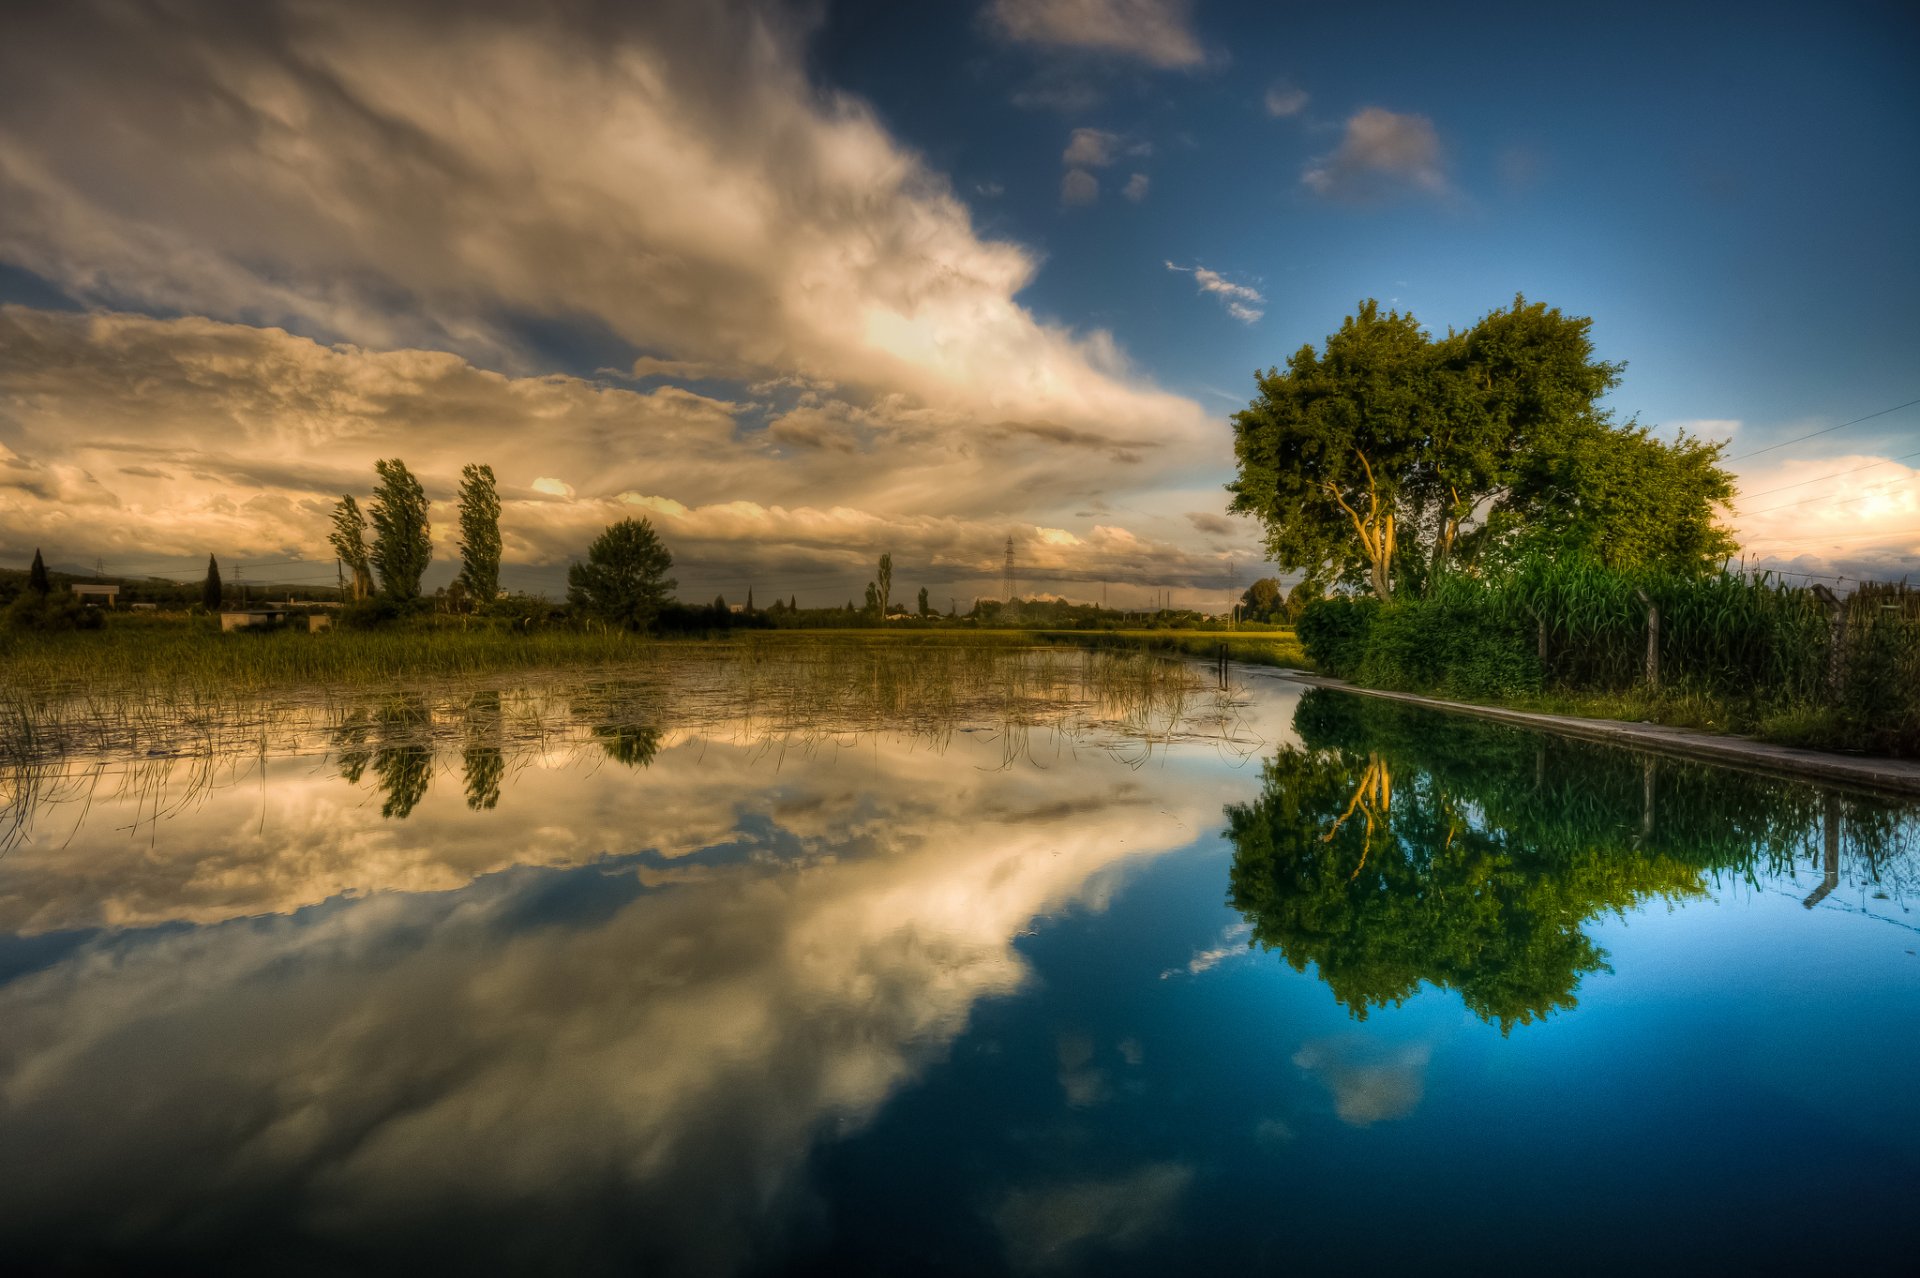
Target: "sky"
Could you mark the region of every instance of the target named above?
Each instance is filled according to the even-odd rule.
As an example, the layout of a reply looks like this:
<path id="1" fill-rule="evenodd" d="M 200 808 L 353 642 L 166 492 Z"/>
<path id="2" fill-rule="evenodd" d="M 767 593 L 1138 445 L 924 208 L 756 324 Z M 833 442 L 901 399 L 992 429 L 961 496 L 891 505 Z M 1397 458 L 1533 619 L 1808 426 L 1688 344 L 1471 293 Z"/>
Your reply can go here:
<path id="1" fill-rule="evenodd" d="M 502 487 L 507 586 L 554 594 L 599 529 L 629 515 L 650 519 L 674 553 L 682 597 L 857 602 L 881 552 L 893 554 L 897 596 L 926 587 L 938 607 L 999 594 L 1009 538 L 1022 594 L 1213 607 L 1264 574 L 1259 526 L 1225 513 L 1233 413 L 1252 397 L 1254 373 L 1327 336 L 1366 297 L 1409 311 L 1438 334 L 1525 296 L 1589 318 L 1598 355 L 1627 365 L 1607 404 L 1617 419 L 1724 440 L 1741 491 L 1732 516 L 1747 565 L 1862 579 L 1920 570 L 1920 76 L 1920 17 L 1903 4 L 1613 7 L 1233 4 L 1222 0 L 972 0 L 938 3 L 651 0 L 645 3 L 61 1 L 0 9 L 0 564 L 193 574 L 211 552 L 250 580 L 333 581 L 326 520 L 340 493 L 369 494 L 375 458 L 403 457 L 434 498 L 435 585 L 457 566 L 452 499 L 463 463 L 490 463 Z"/>

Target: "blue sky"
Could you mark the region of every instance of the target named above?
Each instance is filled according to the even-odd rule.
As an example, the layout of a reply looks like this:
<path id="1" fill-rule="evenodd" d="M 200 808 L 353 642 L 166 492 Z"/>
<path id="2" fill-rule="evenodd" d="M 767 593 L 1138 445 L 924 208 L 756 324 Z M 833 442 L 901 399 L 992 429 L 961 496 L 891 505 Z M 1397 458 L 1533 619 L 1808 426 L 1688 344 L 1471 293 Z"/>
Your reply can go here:
<path id="1" fill-rule="evenodd" d="M 1899 5 L 1795 5 L 1568 14 L 1550 6 L 1283 6 L 1171 0 L 992 0 L 953 4 L 457 5 L 248 6 L 207 1 L 169 16 L 90 4 L 26 7 L 0 89 L 0 300 L 7 300 L 0 365 L 0 553 L 52 542 L 65 562 L 325 557 L 319 515 L 381 455 L 406 455 L 440 497 L 464 460 L 494 460 L 507 498 L 509 581 L 551 590 L 597 526 L 628 512 L 655 518 L 679 554 L 686 589 L 855 597 L 883 548 L 941 595 L 994 592 L 1004 539 L 1014 537 L 1034 588 L 1084 598 L 1108 581 L 1205 603 L 1259 557 L 1257 528 L 1221 518 L 1230 414 L 1261 369 L 1327 334 L 1365 296 L 1409 309 L 1433 329 L 1465 325 L 1519 293 L 1592 318 L 1599 354 L 1629 365 L 1611 404 L 1647 424 L 1726 437 L 1747 494 L 1735 521 L 1753 559 L 1808 572 L 1888 577 L 1920 564 L 1920 458 L 1919 405 L 1796 444 L 1798 437 L 1920 397 L 1920 257 L 1910 225 L 1920 186 L 1920 21 Z"/>

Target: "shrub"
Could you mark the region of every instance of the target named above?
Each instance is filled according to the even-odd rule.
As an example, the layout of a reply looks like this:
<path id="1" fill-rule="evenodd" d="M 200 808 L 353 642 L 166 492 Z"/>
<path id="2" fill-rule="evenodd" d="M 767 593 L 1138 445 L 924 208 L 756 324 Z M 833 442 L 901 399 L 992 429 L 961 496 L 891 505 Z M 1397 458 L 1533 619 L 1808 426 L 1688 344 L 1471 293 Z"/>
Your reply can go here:
<path id="1" fill-rule="evenodd" d="M 5 628 L 11 631 L 48 633 L 98 629 L 104 625 L 105 617 L 101 609 L 89 607 L 72 595 L 42 594 L 29 590 L 20 594 L 5 610 Z"/>
<path id="2" fill-rule="evenodd" d="M 1369 646 L 1369 632 L 1381 609 L 1379 601 L 1370 597 L 1335 596 L 1310 601 L 1303 610 L 1297 625 L 1298 636 L 1309 657 L 1320 672 L 1348 679 L 1357 674 Z"/>

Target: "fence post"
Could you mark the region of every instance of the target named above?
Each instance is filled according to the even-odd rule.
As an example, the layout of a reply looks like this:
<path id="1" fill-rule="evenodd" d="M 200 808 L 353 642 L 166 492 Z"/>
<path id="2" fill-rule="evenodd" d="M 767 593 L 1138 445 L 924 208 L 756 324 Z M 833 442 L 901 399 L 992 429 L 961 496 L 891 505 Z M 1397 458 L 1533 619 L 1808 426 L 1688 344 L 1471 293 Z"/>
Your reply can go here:
<path id="1" fill-rule="evenodd" d="M 1643 589 L 1637 589 L 1636 594 L 1647 610 L 1647 648 L 1645 666 L 1646 680 L 1649 691 L 1658 692 L 1659 686 L 1660 613 L 1657 606 Z"/>
<path id="2" fill-rule="evenodd" d="M 1828 657 L 1827 680 L 1829 695 L 1837 701 L 1843 693 L 1846 673 L 1846 637 L 1847 623 L 1845 602 L 1823 584 L 1815 583 L 1810 587 L 1816 599 L 1827 608 L 1829 615 L 1830 645 Z"/>

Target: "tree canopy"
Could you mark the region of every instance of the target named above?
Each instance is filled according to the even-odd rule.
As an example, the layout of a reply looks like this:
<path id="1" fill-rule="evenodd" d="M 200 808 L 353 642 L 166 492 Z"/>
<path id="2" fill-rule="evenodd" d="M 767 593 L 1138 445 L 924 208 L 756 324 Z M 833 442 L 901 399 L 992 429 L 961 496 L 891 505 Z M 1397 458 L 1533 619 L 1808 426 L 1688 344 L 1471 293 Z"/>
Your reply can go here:
<path id="1" fill-rule="evenodd" d="M 633 630 L 646 630 L 669 599 L 677 583 L 666 575 L 674 560 L 647 519 L 625 519 L 608 527 L 590 546 L 587 561 L 571 565 L 568 574 L 568 602 L 607 623 Z"/>
<path id="2" fill-rule="evenodd" d="M 1397 584 L 1419 584 L 1452 567 L 1515 550 L 1638 557 L 1668 568 L 1715 565 L 1729 544 L 1714 513 L 1731 491 L 1715 445 L 1687 439 L 1664 445 L 1634 423 L 1616 427 L 1597 401 L 1619 381 L 1621 366 L 1597 359 L 1590 338 L 1591 321 L 1517 296 L 1511 306 L 1436 340 L 1411 316 L 1365 300 L 1320 349 L 1304 345 L 1286 364 L 1257 376 L 1257 397 L 1233 419 L 1238 470 L 1230 509 L 1262 519 L 1272 560 L 1319 583 L 1368 584 L 1378 597 L 1390 600 Z"/>

